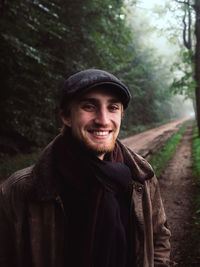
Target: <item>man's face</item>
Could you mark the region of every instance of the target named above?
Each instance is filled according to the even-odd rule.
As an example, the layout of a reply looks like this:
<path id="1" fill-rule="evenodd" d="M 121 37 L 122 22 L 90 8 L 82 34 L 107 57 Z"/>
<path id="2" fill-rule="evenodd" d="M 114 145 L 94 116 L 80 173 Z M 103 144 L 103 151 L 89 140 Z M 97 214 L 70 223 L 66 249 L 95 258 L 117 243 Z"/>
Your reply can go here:
<path id="1" fill-rule="evenodd" d="M 67 117 L 63 115 L 62 119 L 65 125 L 71 127 L 72 133 L 75 138 L 88 149 L 101 159 L 102 159 L 106 153 L 111 152 L 114 148 L 116 139 L 118 135 L 120 128 L 122 113 L 123 108 L 121 103 L 117 97 L 112 93 L 107 90 L 101 89 L 94 89 L 90 92 L 85 94 L 78 99 L 71 102 L 70 113 Z"/>

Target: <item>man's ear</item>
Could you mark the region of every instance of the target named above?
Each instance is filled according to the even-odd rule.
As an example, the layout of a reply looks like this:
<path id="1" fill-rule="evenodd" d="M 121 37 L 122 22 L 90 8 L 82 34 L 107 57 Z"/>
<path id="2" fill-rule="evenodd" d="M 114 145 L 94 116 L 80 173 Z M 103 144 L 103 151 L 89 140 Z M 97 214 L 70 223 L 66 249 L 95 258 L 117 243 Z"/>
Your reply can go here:
<path id="1" fill-rule="evenodd" d="M 71 118 L 69 117 L 67 117 L 63 115 L 61 115 L 62 122 L 66 125 L 66 126 L 71 127 Z"/>

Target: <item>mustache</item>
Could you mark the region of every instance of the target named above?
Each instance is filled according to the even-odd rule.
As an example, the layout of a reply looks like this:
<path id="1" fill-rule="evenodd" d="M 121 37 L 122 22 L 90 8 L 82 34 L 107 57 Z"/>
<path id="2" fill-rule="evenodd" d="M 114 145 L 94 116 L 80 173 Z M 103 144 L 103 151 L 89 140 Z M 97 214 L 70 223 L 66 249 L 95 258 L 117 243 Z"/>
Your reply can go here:
<path id="1" fill-rule="evenodd" d="M 94 131 L 94 129 L 101 130 L 99 129 L 104 130 L 113 130 L 117 128 L 113 125 L 107 124 L 109 125 L 105 125 L 98 123 L 94 123 L 90 125 L 89 124 L 87 128 L 89 129 L 93 129 Z"/>

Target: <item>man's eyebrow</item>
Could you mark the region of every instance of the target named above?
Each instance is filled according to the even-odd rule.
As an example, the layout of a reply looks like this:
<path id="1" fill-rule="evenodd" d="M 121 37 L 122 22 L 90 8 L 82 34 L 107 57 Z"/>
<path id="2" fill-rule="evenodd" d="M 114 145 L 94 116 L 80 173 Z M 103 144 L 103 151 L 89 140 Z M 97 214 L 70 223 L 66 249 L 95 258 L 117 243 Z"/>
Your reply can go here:
<path id="1" fill-rule="evenodd" d="M 98 102 L 98 100 L 94 98 L 86 97 L 84 97 L 80 99 L 80 103 L 85 102 L 90 102 L 94 103 Z"/>
<path id="2" fill-rule="evenodd" d="M 88 102 L 96 104 L 97 104 L 101 101 L 99 99 L 90 97 L 85 97 L 84 99 L 84 97 L 80 99 L 80 103 L 84 102 Z M 109 101 L 107 102 L 112 103 L 121 103 L 121 101 L 117 98 L 111 98 L 107 100 Z"/>

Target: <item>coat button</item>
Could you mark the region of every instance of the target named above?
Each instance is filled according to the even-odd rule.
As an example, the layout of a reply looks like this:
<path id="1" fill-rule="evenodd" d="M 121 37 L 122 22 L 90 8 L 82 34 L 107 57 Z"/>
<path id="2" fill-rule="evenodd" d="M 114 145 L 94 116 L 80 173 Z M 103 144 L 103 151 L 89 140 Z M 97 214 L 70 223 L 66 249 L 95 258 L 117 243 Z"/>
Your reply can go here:
<path id="1" fill-rule="evenodd" d="M 142 186 L 138 186 L 137 188 L 137 192 L 142 193 L 143 189 Z"/>

